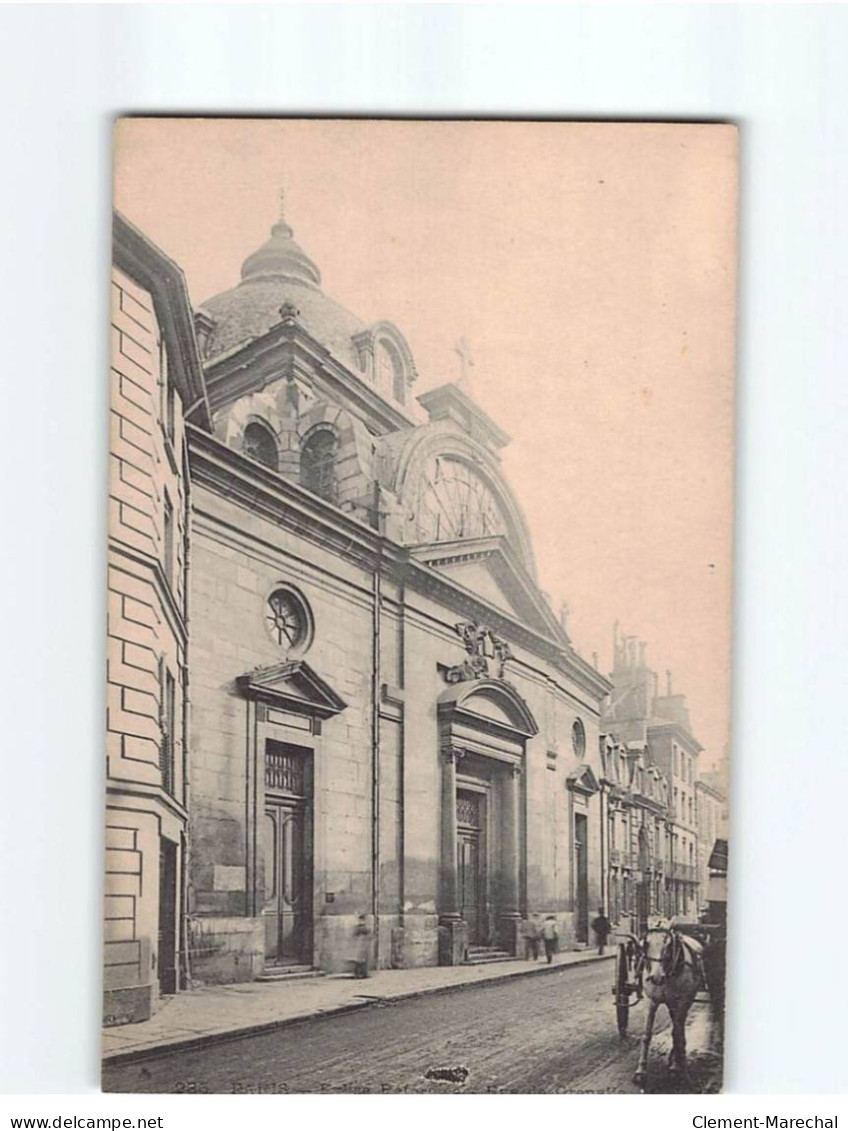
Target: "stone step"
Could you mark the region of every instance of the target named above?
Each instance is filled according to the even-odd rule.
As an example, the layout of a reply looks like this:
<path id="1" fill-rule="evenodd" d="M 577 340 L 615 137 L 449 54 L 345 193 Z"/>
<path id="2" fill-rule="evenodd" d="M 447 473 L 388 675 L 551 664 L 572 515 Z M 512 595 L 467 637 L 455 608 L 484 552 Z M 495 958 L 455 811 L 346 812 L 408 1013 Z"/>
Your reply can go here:
<path id="1" fill-rule="evenodd" d="M 463 965 L 472 965 L 487 964 L 497 962 L 514 961 L 515 956 L 497 948 L 475 947 L 468 949 Z"/>
<path id="2" fill-rule="evenodd" d="M 270 967 L 266 968 L 263 974 L 254 979 L 258 982 L 264 983 L 286 981 L 310 977 L 323 976 L 323 972 L 315 969 L 306 964 L 293 964 L 288 966 Z"/>

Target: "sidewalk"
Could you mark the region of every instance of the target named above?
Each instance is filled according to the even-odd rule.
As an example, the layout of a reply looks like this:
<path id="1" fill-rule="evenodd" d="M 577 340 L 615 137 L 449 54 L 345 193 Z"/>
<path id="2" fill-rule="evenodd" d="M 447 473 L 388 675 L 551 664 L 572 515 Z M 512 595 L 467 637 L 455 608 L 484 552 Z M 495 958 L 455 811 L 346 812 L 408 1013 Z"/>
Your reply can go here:
<path id="1" fill-rule="evenodd" d="M 317 976 L 276 983 L 247 983 L 199 988 L 166 998 L 150 1021 L 106 1029 L 103 1035 L 103 1060 L 113 1065 L 169 1050 L 194 1048 L 236 1036 L 268 1031 L 313 1017 L 343 1013 L 385 1002 L 497 982 L 523 976 L 547 974 L 572 966 L 605 961 L 613 957 L 612 951 L 600 958 L 593 949 L 557 954 L 551 964 L 520 959 L 474 966 L 436 967 L 377 971 L 367 980 L 357 980 L 348 975 Z"/>

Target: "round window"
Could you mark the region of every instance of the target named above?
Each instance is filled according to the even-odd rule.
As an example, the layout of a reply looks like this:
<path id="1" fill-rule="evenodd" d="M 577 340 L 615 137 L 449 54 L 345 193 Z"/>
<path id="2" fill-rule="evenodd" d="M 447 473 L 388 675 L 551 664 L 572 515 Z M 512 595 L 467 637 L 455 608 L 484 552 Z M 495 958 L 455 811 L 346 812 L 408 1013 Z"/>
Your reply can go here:
<path id="1" fill-rule="evenodd" d="M 574 753 L 576 757 L 582 759 L 585 754 L 586 744 L 585 728 L 582 722 L 579 718 L 574 721 L 572 728 L 572 741 Z"/>
<path id="2" fill-rule="evenodd" d="M 312 618 L 307 604 L 297 591 L 286 587 L 274 590 L 266 602 L 266 623 L 273 640 L 288 652 L 305 650 L 311 641 L 312 627 Z"/>

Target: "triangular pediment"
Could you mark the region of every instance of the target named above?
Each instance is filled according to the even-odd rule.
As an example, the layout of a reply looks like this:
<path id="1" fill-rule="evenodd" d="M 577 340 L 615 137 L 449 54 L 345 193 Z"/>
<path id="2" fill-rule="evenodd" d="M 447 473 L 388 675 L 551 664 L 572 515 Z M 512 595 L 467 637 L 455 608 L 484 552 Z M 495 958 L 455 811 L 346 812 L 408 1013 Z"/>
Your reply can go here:
<path id="1" fill-rule="evenodd" d="M 566 781 L 568 788 L 587 795 L 597 793 L 600 787 L 597 778 L 592 769 L 587 763 L 577 768 L 567 775 Z"/>
<path id="2" fill-rule="evenodd" d="M 560 623 L 527 572 L 511 552 L 504 538 L 500 535 L 415 546 L 412 551 L 413 556 L 447 576 L 459 586 L 498 610 L 519 619 L 529 627 L 562 643 L 569 643 Z"/>
<path id="3" fill-rule="evenodd" d="M 238 678 L 237 683 L 246 696 L 273 703 L 289 711 L 326 718 L 339 713 L 348 705 L 304 660 L 292 660 L 246 673 Z"/>
<path id="4" fill-rule="evenodd" d="M 477 560 L 460 560 L 446 562 L 437 567 L 443 572 L 448 574 L 461 585 L 475 593 L 478 597 L 497 608 L 514 616 L 521 614 L 496 578 L 488 562 Z"/>

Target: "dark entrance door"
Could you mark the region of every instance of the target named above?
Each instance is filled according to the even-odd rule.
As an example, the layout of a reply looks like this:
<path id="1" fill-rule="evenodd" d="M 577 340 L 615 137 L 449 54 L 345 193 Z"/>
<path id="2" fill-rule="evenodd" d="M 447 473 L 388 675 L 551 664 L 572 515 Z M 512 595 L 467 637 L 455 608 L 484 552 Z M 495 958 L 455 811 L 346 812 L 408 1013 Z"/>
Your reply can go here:
<path id="1" fill-rule="evenodd" d="M 480 945 L 486 943 L 484 923 L 485 902 L 483 874 L 482 796 L 473 792 L 457 791 L 457 878 L 459 913 L 467 925 L 470 945 Z"/>
<path id="2" fill-rule="evenodd" d="M 160 842 L 158 955 L 157 959 L 160 990 L 161 994 L 174 994 L 177 988 L 176 945 L 177 864 L 177 844 L 162 838 Z"/>
<path id="3" fill-rule="evenodd" d="M 311 961 L 312 922 L 311 857 L 308 826 L 310 817 L 308 760 L 306 752 L 269 740 L 266 749 L 266 801 L 263 836 L 265 879 L 265 902 L 263 910 L 266 964 L 272 966 Z"/>
<path id="4" fill-rule="evenodd" d="M 587 816 L 580 814 L 575 814 L 574 839 L 574 860 L 576 884 L 576 938 L 578 942 L 588 943 L 589 939 L 588 878 L 587 831 Z"/>

